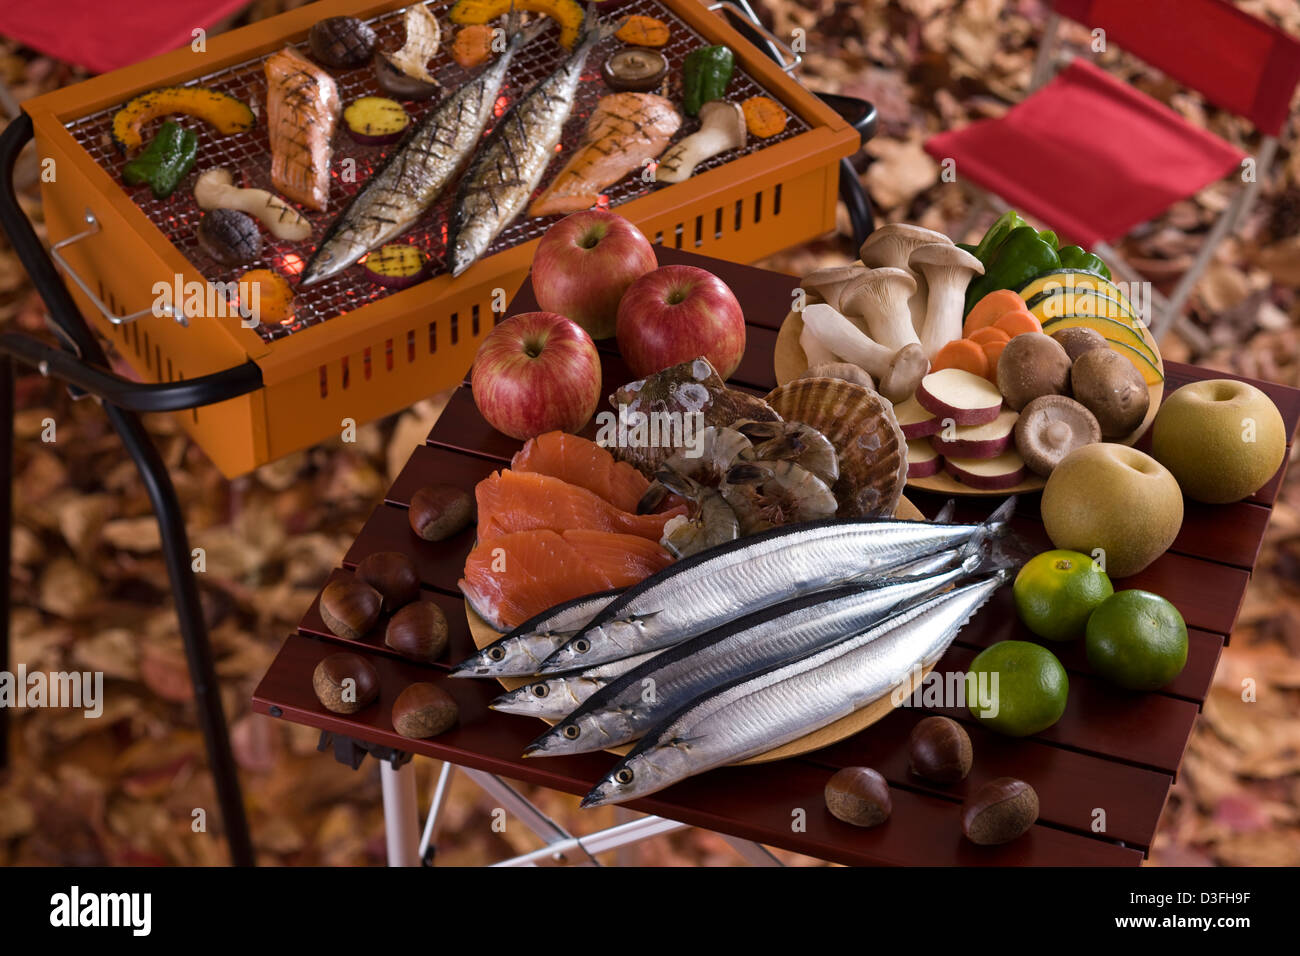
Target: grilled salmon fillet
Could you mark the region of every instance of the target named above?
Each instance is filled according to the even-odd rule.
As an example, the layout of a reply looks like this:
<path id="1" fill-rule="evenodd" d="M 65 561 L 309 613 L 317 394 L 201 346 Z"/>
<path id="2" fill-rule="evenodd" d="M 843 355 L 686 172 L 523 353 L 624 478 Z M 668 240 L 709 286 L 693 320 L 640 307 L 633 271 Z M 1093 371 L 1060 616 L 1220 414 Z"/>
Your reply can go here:
<path id="1" fill-rule="evenodd" d="M 591 115 L 583 139 L 573 156 L 528 210 L 531 217 L 571 213 L 593 207 L 604 190 L 660 154 L 680 127 L 682 118 L 669 100 L 652 93 L 621 92 L 603 97 Z"/>
<path id="2" fill-rule="evenodd" d="M 271 171 L 274 188 L 289 198 L 317 211 L 325 210 L 328 198 L 333 136 L 342 111 L 341 102 L 335 82 L 329 74 L 289 47 L 266 58 L 268 133 L 272 156 Z"/>

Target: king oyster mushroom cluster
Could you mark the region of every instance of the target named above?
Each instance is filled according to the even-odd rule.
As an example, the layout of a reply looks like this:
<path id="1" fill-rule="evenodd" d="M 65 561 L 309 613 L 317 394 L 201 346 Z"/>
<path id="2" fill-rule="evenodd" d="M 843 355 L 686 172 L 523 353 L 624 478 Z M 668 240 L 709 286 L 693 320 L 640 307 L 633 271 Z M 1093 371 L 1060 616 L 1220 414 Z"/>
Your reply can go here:
<path id="1" fill-rule="evenodd" d="M 966 287 L 973 276 L 985 272 L 981 261 L 940 233 L 914 225 L 895 223 L 877 228 L 862 245 L 859 260 L 849 265 L 825 268 L 809 274 L 800 284 L 807 294 L 800 344 L 811 367 L 844 362 L 860 368 L 873 378 L 880 393 L 895 403 L 909 398 L 929 369 L 930 362 L 945 343 L 961 337 Z"/>

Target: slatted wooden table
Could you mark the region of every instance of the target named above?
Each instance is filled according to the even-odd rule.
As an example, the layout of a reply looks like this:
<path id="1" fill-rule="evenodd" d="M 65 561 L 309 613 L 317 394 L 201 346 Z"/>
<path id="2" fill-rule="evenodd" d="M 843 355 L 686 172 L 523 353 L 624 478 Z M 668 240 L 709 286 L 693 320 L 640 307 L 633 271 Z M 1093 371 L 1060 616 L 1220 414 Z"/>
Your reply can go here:
<path id="1" fill-rule="evenodd" d="M 955 787 L 934 786 L 909 773 L 905 741 L 926 708 L 899 709 L 863 733 L 802 757 L 761 766 L 716 770 L 631 804 L 631 808 L 755 841 L 847 864 L 1137 865 L 1144 858 L 1218 660 L 1236 620 L 1285 467 L 1251 499 L 1225 507 L 1188 504 L 1183 528 L 1170 551 L 1143 572 L 1116 584 L 1161 593 L 1177 606 L 1189 625 L 1189 659 L 1183 673 L 1160 693 L 1134 694 L 1115 689 L 1092 674 L 1080 643 L 1052 647 L 1070 674 L 1070 696 L 1065 714 L 1055 726 L 1030 739 L 1009 739 L 985 730 L 960 709 L 937 710 L 967 727 L 977 756 L 970 776 Z M 446 661 L 426 666 L 403 659 L 382 647 L 383 620 L 362 642 L 342 641 L 325 629 L 315 602 L 282 648 L 253 696 L 255 710 L 333 732 L 568 792 L 584 795 L 615 759 L 604 754 L 525 760 L 519 754 L 541 729 L 537 720 L 488 711 L 487 704 L 500 690 L 494 682 L 445 679 L 447 668 L 473 651 L 457 586 L 474 530 L 433 545 L 411 533 L 405 513 L 412 493 L 422 485 L 440 481 L 468 488 L 509 461 L 520 444 L 493 430 L 478 414 L 467 384 L 457 391 L 423 446 L 417 449 L 330 579 L 348 576 L 362 558 L 375 551 L 402 550 L 414 559 L 424 586 L 422 598 L 443 607 L 452 630 Z M 762 394 L 774 386 L 772 356 L 777 330 L 788 309 L 796 278 L 657 247 L 661 263 L 694 262 L 718 274 L 732 287 L 745 309 L 749 346 L 731 384 Z M 1041 800 L 1040 820 L 1027 835 L 1002 847 L 976 847 L 961 836 L 958 807 L 967 792 L 998 776 L 1016 776 L 1033 784 Z M 349 644 L 375 664 L 383 684 L 379 701 L 350 718 L 326 712 L 312 693 L 311 674 L 319 660 Z M 866 831 L 838 822 L 825 810 L 821 790 L 836 768 L 869 765 L 887 777 L 894 811 L 888 824 Z M 446 688 L 460 704 L 460 723 L 432 741 L 414 741 L 395 734 L 390 723 L 391 702 L 414 681 L 432 681 Z M 1007 587 L 968 624 L 936 670 L 964 671 L 979 650 L 1003 639 L 1033 640 L 1017 619 Z M 1020 500 L 1015 529 L 1036 550 L 1051 547 L 1038 516 L 1036 495 Z M 1292 437 L 1300 420 L 1300 390 L 1254 381 L 1277 403 Z M 605 394 L 633 377 L 610 344 L 601 347 Z M 1222 375 L 1169 362 L 1167 394 L 1183 383 Z M 963 499 L 958 510 L 963 521 L 984 518 L 998 499 Z M 511 305 L 511 314 L 538 308 L 527 282 Z M 938 497 L 908 494 L 928 516 L 942 505 Z M 797 808 L 806 811 L 806 830 L 791 827 Z M 1093 832 L 1097 809 L 1105 811 L 1105 832 Z"/>

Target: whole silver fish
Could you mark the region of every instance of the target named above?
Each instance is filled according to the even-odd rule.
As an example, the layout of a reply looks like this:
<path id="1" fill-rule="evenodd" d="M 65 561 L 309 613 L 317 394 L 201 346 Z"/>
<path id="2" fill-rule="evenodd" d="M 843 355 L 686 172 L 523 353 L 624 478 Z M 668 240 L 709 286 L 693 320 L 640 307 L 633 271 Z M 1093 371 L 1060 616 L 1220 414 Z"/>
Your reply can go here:
<path id="1" fill-rule="evenodd" d="M 523 685 L 498 697 L 488 705 L 492 709 L 501 712 L 536 717 L 546 720 L 560 720 L 572 712 L 591 696 L 615 679 L 645 663 L 661 652 L 656 651 L 616 661 L 570 675 L 562 675 Z"/>
<path id="2" fill-rule="evenodd" d="M 839 588 L 806 596 L 742 618 L 651 656 L 650 660 L 613 679 L 525 749 L 524 756 L 547 756 L 603 750 L 637 739 L 674 712 L 699 697 L 739 677 L 814 652 L 875 625 L 906 604 L 932 596 L 974 573 L 984 560 L 974 554 L 962 565 L 936 575 L 896 579 L 874 586 Z"/>
<path id="3" fill-rule="evenodd" d="M 306 287 L 326 279 L 354 264 L 362 255 L 412 227 L 457 176 L 473 154 L 490 119 L 508 68 L 518 50 L 540 32 L 540 26 L 514 31 L 507 48 L 494 63 L 431 110 L 329 226 L 321 242 L 303 270 L 301 285 Z"/>
<path id="4" fill-rule="evenodd" d="M 653 730 L 581 801 L 584 808 L 619 803 L 652 793 L 692 775 L 767 752 L 832 723 L 888 693 L 906 678 L 914 665 L 926 666 L 939 658 L 965 623 L 1011 575 L 1004 569 L 986 579 L 966 584 L 912 607 L 863 632 L 806 657 L 740 679 L 674 714 Z"/>
<path id="5" fill-rule="evenodd" d="M 740 614 L 755 612 L 805 594 L 841 585 L 864 582 L 936 552 L 965 547 L 974 551 L 982 541 L 1003 533 L 1016 502 L 1010 498 L 980 526 L 893 520 L 829 520 L 783 526 L 690 556 L 654 574 L 624 592 L 542 664 L 540 674 L 583 668 L 674 644 L 726 623 Z"/>
<path id="6" fill-rule="evenodd" d="M 494 238 L 523 210 L 557 151 L 565 123 L 571 113 L 584 66 L 593 47 L 612 32 L 613 26 L 599 24 L 592 12 L 587 13 L 588 30 L 567 59 L 550 75 L 517 101 L 497 124 L 461 182 L 449 234 L 451 275 L 459 276 L 484 253 Z"/>
<path id="7" fill-rule="evenodd" d="M 560 604 L 529 619 L 454 667 L 449 676 L 456 677 L 485 677 L 526 676 L 535 674 L 543 661 L 621 593 L 621 588 L 576 598 Z"/>

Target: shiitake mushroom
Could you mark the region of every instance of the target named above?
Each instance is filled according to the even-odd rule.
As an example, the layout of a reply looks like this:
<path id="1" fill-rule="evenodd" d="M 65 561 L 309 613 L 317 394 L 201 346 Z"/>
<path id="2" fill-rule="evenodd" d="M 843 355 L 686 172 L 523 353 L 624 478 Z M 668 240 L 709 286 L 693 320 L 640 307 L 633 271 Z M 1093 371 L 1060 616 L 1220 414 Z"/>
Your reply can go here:
<path id="1" fill-rule="evenodd" d="M 232 209 L 218 208 L 209 211 L 202 217 L 196 230 L 196 234 L 200 247 L 216 261 L 227 266 L 238 266 L 254 261 L 261 255 L 263 242 L 260 232 L 254 219 L 246 213 Z"/>
<path id="2" fill-rule="evenodd" d="M 319 61 L 329 67 L 343 69 L 363 66 L 373 54 L 377 38 L 373 29 L 363 21 L 351 16 L 335 16 L 320 20 L 311 27 L 308 36 L 308 42 L 311 53 Z"/>

